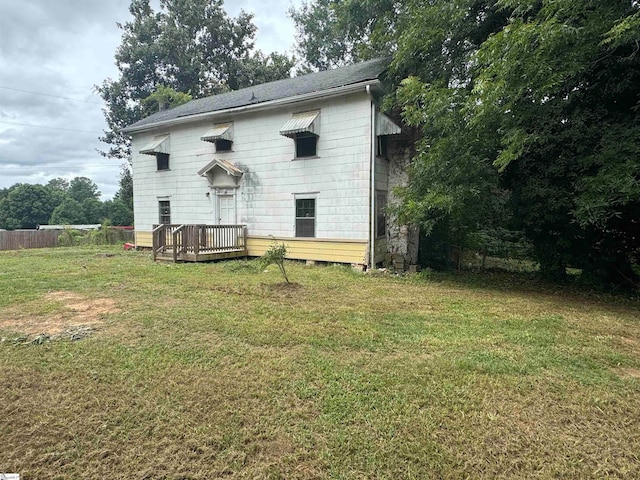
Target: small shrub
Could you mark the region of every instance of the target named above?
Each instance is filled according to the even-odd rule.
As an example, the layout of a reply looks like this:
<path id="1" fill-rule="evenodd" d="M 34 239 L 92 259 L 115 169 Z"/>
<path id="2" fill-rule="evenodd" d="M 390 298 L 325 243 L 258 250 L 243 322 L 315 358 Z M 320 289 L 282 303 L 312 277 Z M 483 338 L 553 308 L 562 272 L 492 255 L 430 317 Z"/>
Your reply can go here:
<path id="1" fill-rule="evenodd" d="M 263 269 L 272 264 L 276 264 L 280 270 L 287 284 L 291 283 L 290 282 L 286 273 L 284 263 L 286 256 L 287 251 L 286 247 L 284 243 L 279 244 L 274 240 L 269 248 L 262 256 L 260 260 L 261 266 Z"/>
<path id="2" fill-rule="evenodd" d="M 65 228 L 63 232 L 59 235 L 58 240 L 58 245 L 67 247 L 71 246 L 75 246 L 80 244 L 83 237 L 82 233 L 80 231 L 69 228 Z"/>
<path id="3" fill-rule="evenodd" d="M 86 243 L 92 245 L 107 245 L 111 244 L 110 237 L 111 224 L 110 224 L 109 220 L 103 220 L 101 227 L 97 230 L 93 230 L 89 232 L 87 236 Z"/>

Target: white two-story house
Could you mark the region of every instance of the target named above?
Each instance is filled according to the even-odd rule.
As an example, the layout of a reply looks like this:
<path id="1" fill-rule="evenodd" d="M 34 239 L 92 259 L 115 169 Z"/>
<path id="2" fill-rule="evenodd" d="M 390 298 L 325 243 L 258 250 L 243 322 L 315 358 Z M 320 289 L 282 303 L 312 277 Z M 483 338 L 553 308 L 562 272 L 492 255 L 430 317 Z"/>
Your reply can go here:
<path id="1" fill-rule="evenodd" d="M 390 226 L 384 211 L 390 195 L 390 159 L 386 150 L 390 136 L 401 136 L 401 127 L 379 111 L 378 100 L 382 94 L 380 79 L 388 63 L 384 58 L 336 69 L 272 82 L 192 101 L 175 108 L 158 112 L 124 129 L 132 138 L 132 157 L 136 242 L 139 247 L 154 246 L 153 230 L 169 224 L 175 229 L 187 225 L 241 225 L 245 235 L 242 246 L 249 257 L 262 255 L 274 239 L 286 244 L 289 258 L 373 266 L 382 261 L 389 248 L 390 236 L 406 234 L 406 230 Z"/>

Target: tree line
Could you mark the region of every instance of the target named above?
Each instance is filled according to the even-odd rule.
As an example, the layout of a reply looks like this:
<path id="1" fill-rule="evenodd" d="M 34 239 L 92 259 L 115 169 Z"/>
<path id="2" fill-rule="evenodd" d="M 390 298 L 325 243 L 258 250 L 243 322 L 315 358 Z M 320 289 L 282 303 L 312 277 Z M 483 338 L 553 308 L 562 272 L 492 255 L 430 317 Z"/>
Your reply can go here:
<path id="1" fill-rule="evenodd" d="M 522 234 L 545 277 L 563 281 L 569 266 L 581 269 L 584 278 L 607 287 L 638 288 L 640 249 L 640 35 L 640 2 L 633 0 L 314 0 L 291 12 L 298 31 L 298 52 L 309 69 L 323 68 L 387 54 L 392 60 L 388 78 L 389 93 L 385 106 L 415 130 L 417 138 L 408 187 L 398 191 L 400 202 L 396 209 L 404 220 L 421 226 L 425 247 L 435 252 L 442 242 L 477 249 Z"/>
<path id="2" fill-rule="evenodd" d="M 106 81 L 97 89 L 107 104 L 105 112 L 109 127 L 102 139 L 112 147 L 105 155 L 127 159 L 130 154 L 129 140 L 119 129 L 151 113 L 162 102 L 170 104 L 288 76 L 295 64 L 299 73 L 325 69 L 382 56 L 390 57 L 384 108 L 412 129 L 415 147 L 408 186 L 395 192 L 400 200 L 393 208 L 403 221 L 421 226 L 422 244 L 434 263 L 448 254 L 441 244 L 486 251 L 494 245 L 515 241 L 528 245 L 544 276 L 562 281 L 569 266 L 581 269 L 585 278 L 610 287 L 637 287 L 640 252 L 640 49 L 640 1 L 626 0 L 310 0 L 288 11 L 296 26 L 296 57 L 255 51 L 252 15 L 243 12 L 235 19 L 225 13 L 222 0 L 160 1 L 160 12 L 153 11 L 148 0 L 132 0 L 130 10 L 133 19 L 122 25 L 122 42 L 115 55 L 120 78 Z"/>
<path id="3" fill-rule="evenodd" d="M 88 177 L 76 177 L 69 181 L 63 178 L 54 178 L 45 185 L 37 184 L 16 184 L 8 188 L 0 189 L 0 229 L 12 230 L 19 229 L 33 229 L 41 225 L 54 224 L 59 225 L 98 224 L 107 221 L 112 225 L 119 226 L 133 225 L 133 209 L 129 170 L 121 174 L 121 185 L 113 200 L 100 201 L 100 192 L 96 184 Z"/>

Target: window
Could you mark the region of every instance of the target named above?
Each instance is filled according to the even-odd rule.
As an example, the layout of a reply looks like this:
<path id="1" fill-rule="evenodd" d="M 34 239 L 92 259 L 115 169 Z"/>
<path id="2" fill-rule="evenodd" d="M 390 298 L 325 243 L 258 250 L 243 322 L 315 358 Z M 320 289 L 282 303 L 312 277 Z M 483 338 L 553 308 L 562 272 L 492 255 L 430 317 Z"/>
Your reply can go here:
<path id="1" fill-rule="evenodd" d="M 161 153 L 159 152 L 154 155 L 156 155 L 157 163 L 157 169 L 158 171 L 165 170 L 169 170 L 169 154 L 165 153 Z"/>
<path id="2" fill-rule="evenodd" d="M 313 157 L 317 156 L 317 141 L 318 137 L 313 134 L 304 133 L 300 134 L 297 134 L 295 139 L 296 149 L 296 158 Z"/>
<path id="3" fill-rule="evenodd" d="M 215 142 L 216 153 L 223 152 L 227 152 L 232 150 L 232 144 L 233 142 L 229 140 L 220 138 L 222 139 L 217 139 Z"/>
<path id="4" fill-rule="evenodd" d="M 315 198 L 307 198 L 303 199 L 295 199 L 296 213 L 295 237 L 315 237 Z"/>
<path id="5" fill-rule="evenodd" d="M 209 142 L 214 144 L 216 149 L 216 153 L 231 151 L 233 142 L 233 122 L 229 122 L 227 123 L 217 124 L 203 134 L 200 138 L 203 141 Z"/>
<path id="6" fill-rule="evenodd" d="M 160 200 L 159 203 L 159 224 L 171 224 L 170 201 L 166 200 Z"/>
<path id="7" fill-rule="evenodd" d="M 157 136 L 143 148 L 139 152 L 142 154 L 156 157 L 158 171 L 165 170 L 169 170 L 170 135 L 166 134 Z"/>
<path id="8" fill-rule="evenodd" d="M 386 192 L 376 192 L 376 238 L 386 237 L 386 217 L 385 210 L 387 201 L 387 197 Z"/>
<path id="9" fill-rule="evenodd" d="M 377 138 L 377 142 L 376 155 L 379 157 L 387 158 L 388 144 L 388 140 L 387 142 L 388 137 L 386 135 L 384 136 L 378 136 Z"/>
<path id="10" fill-rule="evenodd" d="M 320 111 L 312 111 L 293 114 L 290 120 L 286 122 L 280 130 L 280 135 L 293 139 L 295 144 L 295 158 L 308 158 L 317 156 L 317 145 L 320 129 Z"/>

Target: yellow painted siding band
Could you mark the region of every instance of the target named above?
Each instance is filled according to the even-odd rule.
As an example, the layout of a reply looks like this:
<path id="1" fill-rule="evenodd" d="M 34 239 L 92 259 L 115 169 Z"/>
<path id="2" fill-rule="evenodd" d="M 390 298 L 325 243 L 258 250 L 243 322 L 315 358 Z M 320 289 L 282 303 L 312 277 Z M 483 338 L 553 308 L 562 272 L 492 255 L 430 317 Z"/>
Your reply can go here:
<path id="1" fill-rule="evenodd" d="M 366 258 L 367 242 L 365 241 L 358 242 L 350 241 L 337 241 L 324 240 L 320 241 L 285 238 L 275 238 L 276 242 L 285 244 L 287 248 L 287 258 L 294 259 L 322 261 L 344 263 L 364 263 Z M 270 246 L 273 239 L 247 237 L 247 242 L 248 256 L 260 256 L 264 254 Z"/>
<path id="2" fill-rule="evenodd" d="M 276 238 L 275 242 L 284 243 L 287 247 L 287 258 L 303 260 L 310 260 L 343 263 L 366 263 L 367 241 L 318 239 L 314 240 L 306 240 L 287 238 Z M 257 257 L 263 255 L 272 244 L 273 238 L 265 237 L 247 237 L 247 244 L 248 256 Z M 148 231 L 135 231 L 136 246 L 152 248 L 152 233 Z"/>
<path id="3" fill-rule="evenodd" d="M 135 240 L 136 246 L 141 247 L 146 247 L 150 248 L 153 246 L 152 237 L 152 232 L 148 231 L 139 231 L 135 230 Z"/>

